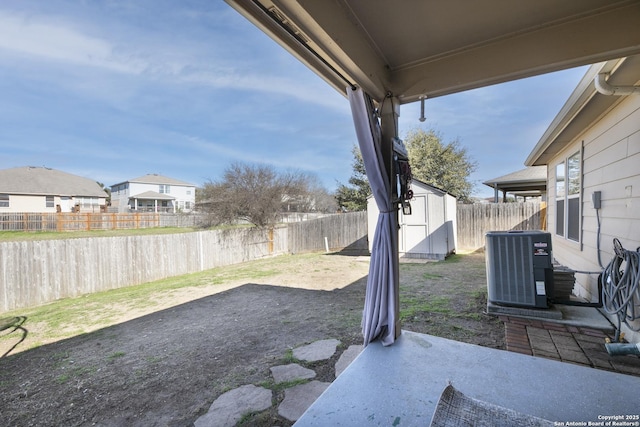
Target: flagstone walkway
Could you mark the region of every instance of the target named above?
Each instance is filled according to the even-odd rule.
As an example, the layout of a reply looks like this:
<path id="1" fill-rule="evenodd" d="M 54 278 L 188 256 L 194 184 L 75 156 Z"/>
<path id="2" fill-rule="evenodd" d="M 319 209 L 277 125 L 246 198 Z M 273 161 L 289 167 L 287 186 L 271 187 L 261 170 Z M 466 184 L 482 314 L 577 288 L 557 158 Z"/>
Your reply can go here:
<path id="1" fill-rule="evenodd" d="M 213 402 L 206 414 L 197 419 L 194 423 L 195 427 L 234 427 L 246 414 L 264 411 L 272 407 L 273 403 L 273 391 L 264 387 L 248 384 L 224 393 Z M 296 421 L 306 410 L 326 389 L 331 383 L 314 380 L 316 371 L 304 367 L 296 363 L 290 363 L 269 368 L 275 384 L 291 383 L 298 384 L 285 389 L 285 396 L 278 406 L 278 414 L 289 421 Z M 335 353 L 341 341 L 334 339 L 326 339 L 293 349 L 293 357 L 299 361 L 312 362 L 330 359 Z M 353 345 L 346 349 L 335 364 L 335 378 L 362 352 L 363 345 Z"/>

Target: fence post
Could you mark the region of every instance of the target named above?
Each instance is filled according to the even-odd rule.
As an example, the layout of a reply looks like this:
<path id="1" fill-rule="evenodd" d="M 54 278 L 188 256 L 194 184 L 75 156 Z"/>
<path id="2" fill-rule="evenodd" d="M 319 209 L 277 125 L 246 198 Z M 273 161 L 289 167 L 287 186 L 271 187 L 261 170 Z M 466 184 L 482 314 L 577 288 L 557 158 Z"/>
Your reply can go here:
<path id="1" fill-rule="evenodd" d="M 268 232 L 268 252 L 270 255 L 273 254 L 274 248 L 274 229 L 275 228 L 271 227 Z"/>

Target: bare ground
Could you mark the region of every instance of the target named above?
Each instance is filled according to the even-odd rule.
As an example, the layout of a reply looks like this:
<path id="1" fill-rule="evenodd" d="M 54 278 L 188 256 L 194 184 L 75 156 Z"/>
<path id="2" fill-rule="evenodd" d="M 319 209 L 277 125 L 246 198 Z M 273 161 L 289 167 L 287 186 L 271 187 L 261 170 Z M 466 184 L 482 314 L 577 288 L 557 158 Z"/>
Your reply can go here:
<path id="1" fill-rule="evenodd" d="M 245 384 L 258 384 L 272 388 L 269 368 L 287 361 L 289 349 L 320 339 L 335 338 L 342 342 L 332 360 L 305 365 L 316 370 L 320 381 L 333 381 L 335 360 L 350 344 L 361 344 L 360 322 L 368 267 L 367 258 L 335 254 L 321 256 L 312 264 L 293 261 L 278 274 L 268 277 L 264 283 L 227 282 L 221 285 L 182 289 L 154 297 L 149 308 L 111 307 L 114 325 L 21 352 L 28 344 L 28 339 L 0 361 L 0 426 L 188 426 L 207 411 L 211 403 L 223 392 Z M 401 304 L 403 329 L 430 334 L 496 348 L 504 348 L 503 323 L 483 313 L 486 308 L 486 285 L 483 253 L 455 256 L 445 262 L 401 263 Z M 273 409 L 244 418 L 243 425 L 292 425 Z M 23 328 L 37 327 L 36 319 L 26 319 Z M 274 401 L 282 400 L 284 391 L 276 389 Z M 101 313 L 86 313 L 93 317 Z"/>

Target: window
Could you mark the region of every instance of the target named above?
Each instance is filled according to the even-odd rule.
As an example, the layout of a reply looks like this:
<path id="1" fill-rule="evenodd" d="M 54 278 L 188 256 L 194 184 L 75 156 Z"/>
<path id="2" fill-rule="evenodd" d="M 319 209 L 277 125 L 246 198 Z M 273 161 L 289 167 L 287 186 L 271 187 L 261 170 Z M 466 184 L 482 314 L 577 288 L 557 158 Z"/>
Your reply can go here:
<path id="1" fill-rule="evenodd" d="M 47 208 L 51 208 L 54 207 L 54 196 L 46 196 L 46 206 Z"/>
<path id="2" fill-rule="evenodd" d="M 160 184 L 159 187 L 159 193 L 164 194 L 169 194 L 170 192 L 170 185 L 166 185 Z"/>
<path id="3" fill-rule="evenodd" d="M 9 207 L 9 195 L 7 194 L 0 194 L 0 207 Z"/>
<path id="4" fill-rule="evenodd" d="M 580 229 L 581 187 L 581 156 L 580 152 L 576 152 L 561 163 L 556 166 L 556 234 L 577 242 L 580 240 Z"/>
<path id="5" fill-rule="evenodd" d="M 79 197 L 75 199 L 77 204 L 82 206 L 83 208 L 87 208 L 98 207 L 99 205 L 99 199 L 97 198 L 85 197 Z"/>

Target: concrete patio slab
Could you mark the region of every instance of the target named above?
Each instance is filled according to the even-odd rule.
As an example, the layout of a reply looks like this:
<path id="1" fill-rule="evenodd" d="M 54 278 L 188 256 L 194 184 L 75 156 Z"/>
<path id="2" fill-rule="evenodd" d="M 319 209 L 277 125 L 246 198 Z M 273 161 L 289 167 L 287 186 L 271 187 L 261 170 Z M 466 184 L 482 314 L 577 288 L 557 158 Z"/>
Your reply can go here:
<path id="1" fill-rule="evenodd" d="M 303 379 L 310 379 L 316 377 L 316 371 L 303 367 L 298 364 L 288 364 L 286 365 L 282 365 L 271 367 L 270 370 L 276 384 Z"/>
<path id="2" fill-rule="evenodd" d="M 414 426 L 429 425 L 440 395 L 449 382 L 469 397 L 558 423 L 601 422 L 600 415 L 640 416 L 637 398 L 640 394 L 640 377 L 601 370 L 569 363 L 468 344 L 432 336 L 404 331 L 394 345 L 385 348 L 378 342 L 371 343 L 296 422 L 296 427 L 319 426 L 391 425 Z"/>
<path id="3" fill-rule="evenodd" d="M 272 406 L 272 391 L 264 388 L 251 385 L 245 385 L 223 394 L 214 401 L 206 414 L 197 419 L 194 424 L 195 427 L 234 427 L 245 413 L 262 411 L 267 409 Z"/>
<path id="4" fill-rule="evenodd" d="M 340 341 L 336 339 L 328 339 L 316 341 L 310 344 L 293 349 L 293 355 L 296 359 L 311 362 L 328 359 L 335 354 L 337 347 L 340 343 Z"/>

